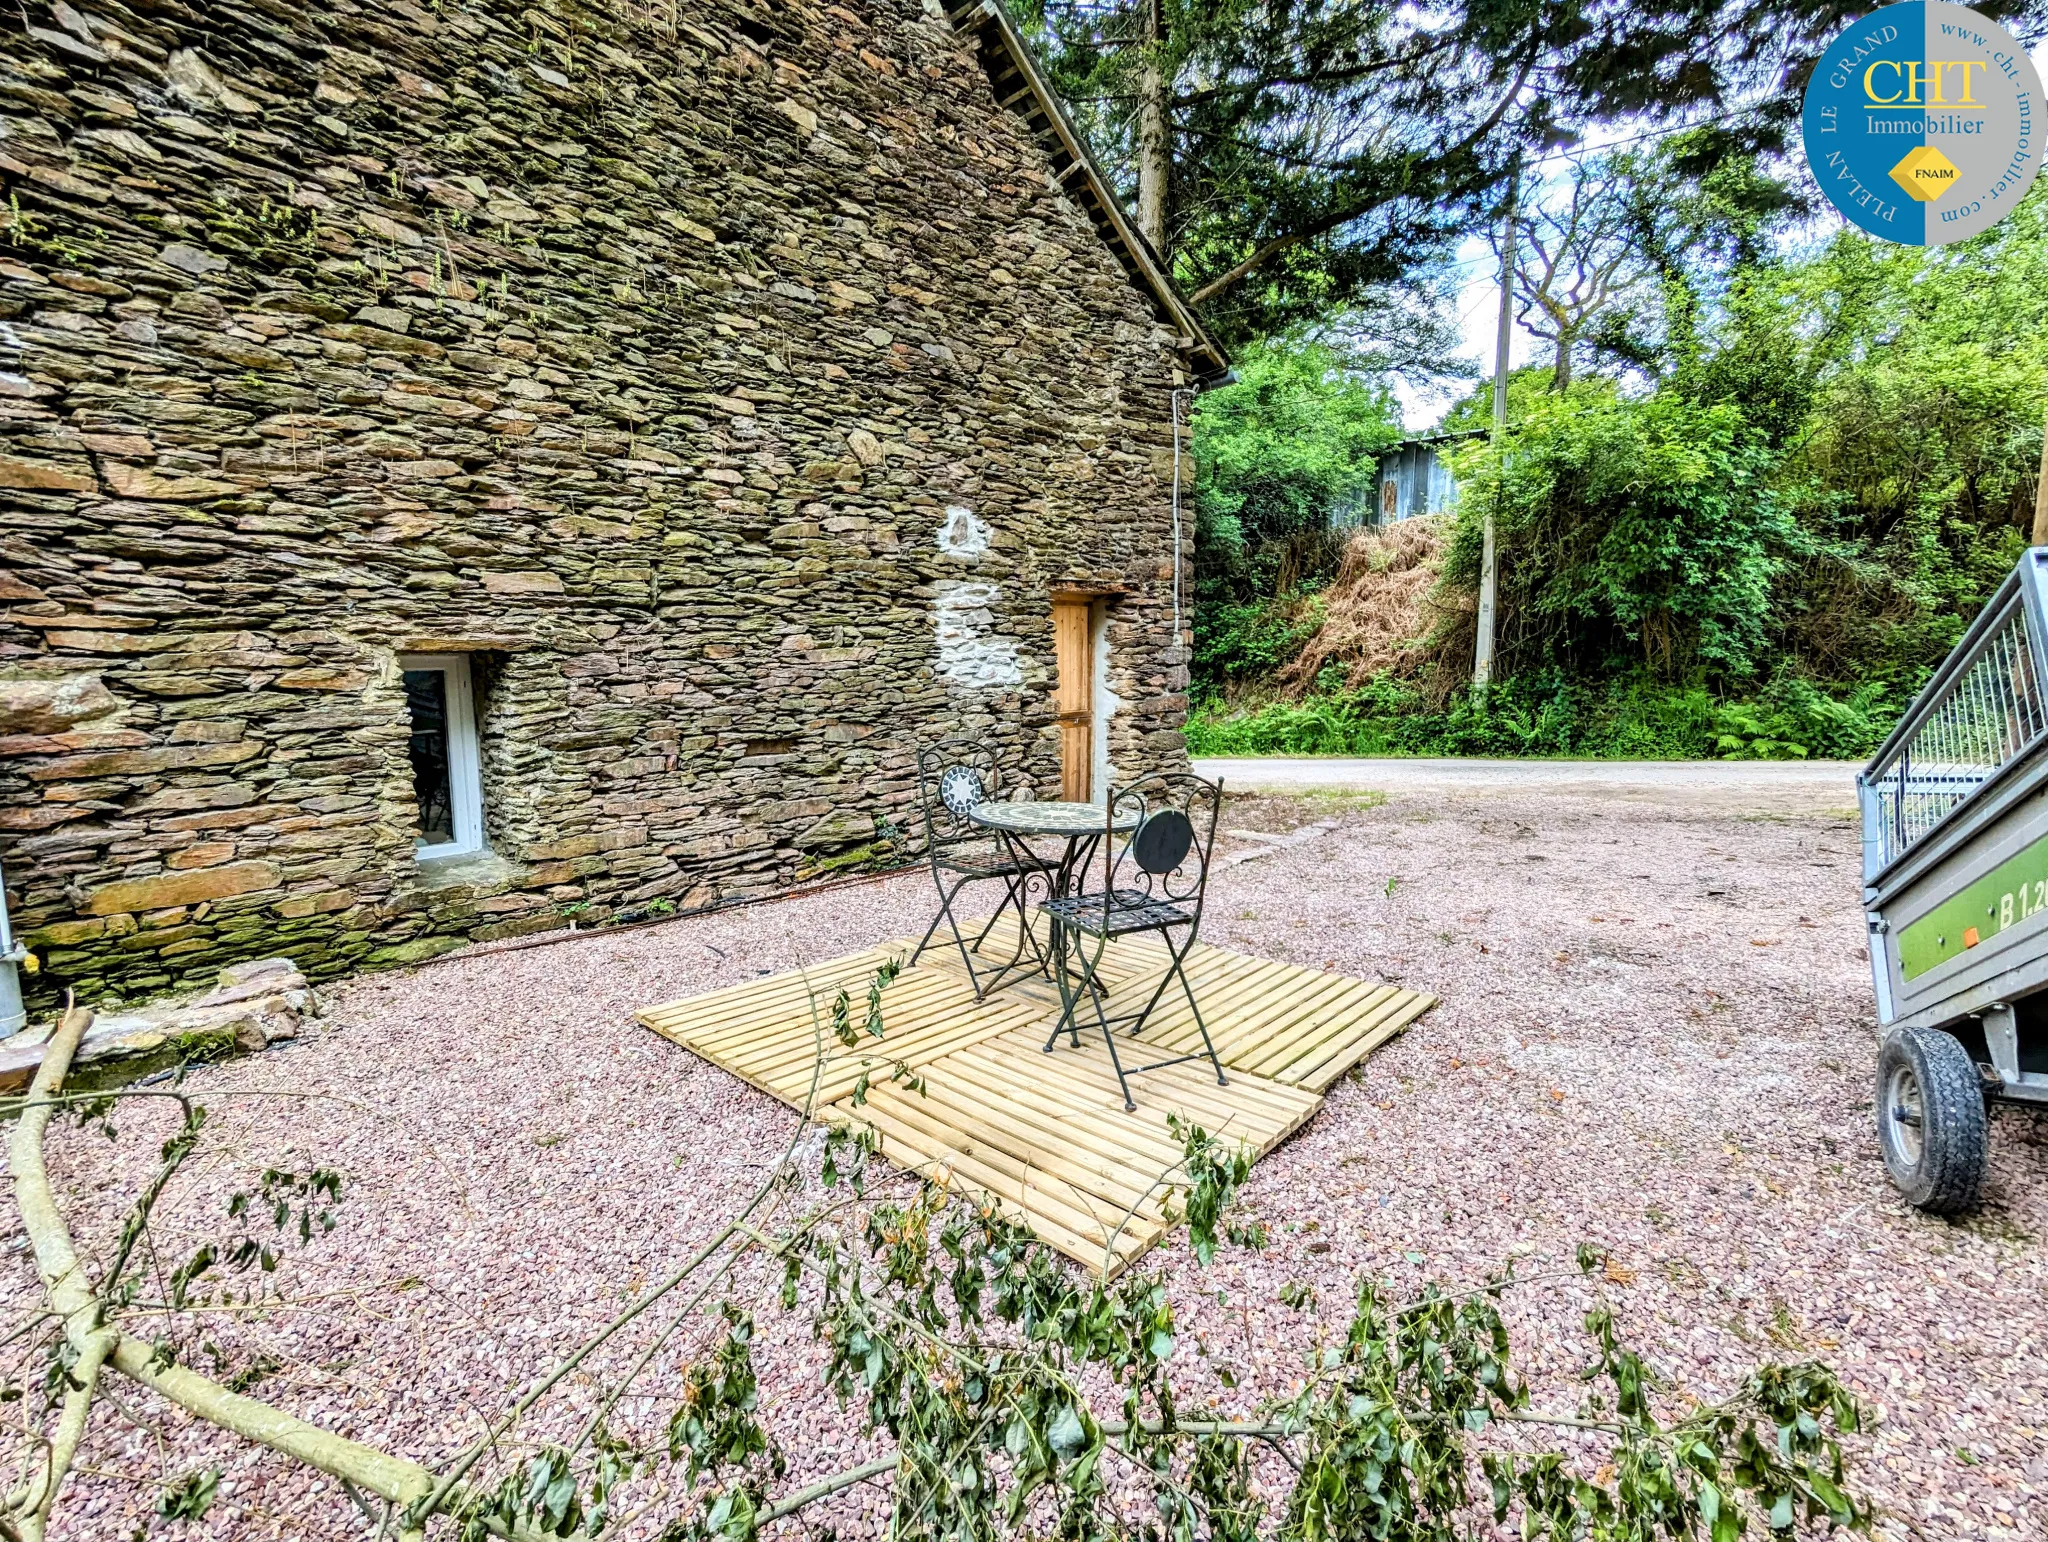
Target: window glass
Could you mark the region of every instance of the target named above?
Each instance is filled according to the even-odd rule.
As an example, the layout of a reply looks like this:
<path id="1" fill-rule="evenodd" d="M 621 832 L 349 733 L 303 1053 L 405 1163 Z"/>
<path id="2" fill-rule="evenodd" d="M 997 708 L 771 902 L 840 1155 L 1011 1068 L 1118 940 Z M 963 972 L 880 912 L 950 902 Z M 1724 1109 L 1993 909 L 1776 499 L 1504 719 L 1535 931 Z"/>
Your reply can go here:
<path id="1" fill-rule="evenodd" d="M 407 670 L 402 673 L 411 719 L 409 753 L 420 824 L 418 847 L 443 846 L 456 840 L 446 671 L 439 669 Z"/>

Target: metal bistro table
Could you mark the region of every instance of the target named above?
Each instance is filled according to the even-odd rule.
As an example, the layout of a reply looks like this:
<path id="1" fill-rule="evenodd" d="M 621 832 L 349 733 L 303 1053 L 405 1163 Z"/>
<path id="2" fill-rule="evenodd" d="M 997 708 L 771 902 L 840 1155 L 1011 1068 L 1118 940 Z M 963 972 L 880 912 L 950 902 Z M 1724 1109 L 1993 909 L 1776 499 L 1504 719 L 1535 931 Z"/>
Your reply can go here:
<path id="1" fill-rule="evenodd" d="M 1027 886 L 1034 877 L 1044 885 L 1046 900 L 1066 898 L 1111 827 L 1108 811 L 1101 805 L 1075 802 L 988 802 L 975 805 L 966 816 L 975 824 L 991 831 L 1027 873 Z M 1019 906 L 1029 958 L 1020 950 L 1018 957 L 1000 971 L 991 989 L 1010 982 L 1001 977 L 1017 970 L 1054 980 L 1055 961 L 1066 944 L 1064 925 L 1053 918 L 1050 958 L 1041 948 L 1029 925 L 1029 903 Z M 1045 857 L 1028 844 L 1031 837 L 1053 837 L 1065 841 L 1058 858 Z M 1133 807 L 1117 816 L 1113 827 L 1120 833 L 1133 831 L 1140 822 L 1140 811 Z"/>

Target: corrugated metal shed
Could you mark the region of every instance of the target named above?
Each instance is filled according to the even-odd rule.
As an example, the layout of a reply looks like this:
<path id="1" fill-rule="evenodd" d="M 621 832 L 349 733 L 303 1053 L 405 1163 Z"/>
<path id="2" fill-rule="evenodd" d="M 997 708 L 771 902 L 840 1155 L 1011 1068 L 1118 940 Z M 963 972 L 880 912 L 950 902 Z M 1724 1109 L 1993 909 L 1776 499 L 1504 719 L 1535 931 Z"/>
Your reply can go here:
<path id="1" fill-rule="evenodd" d="M 1457 502 L 1457 481 L 1440 453 L 1444 447 L 1486 433 L 1485 429 L 1411 437 L 1388 447 L 1379 454 L 1374 484 L 1368 495 L 1334 513 L 1332 524 L 1348 527 L 1389 524 L 1417 516 L 1453 512 Z"/>

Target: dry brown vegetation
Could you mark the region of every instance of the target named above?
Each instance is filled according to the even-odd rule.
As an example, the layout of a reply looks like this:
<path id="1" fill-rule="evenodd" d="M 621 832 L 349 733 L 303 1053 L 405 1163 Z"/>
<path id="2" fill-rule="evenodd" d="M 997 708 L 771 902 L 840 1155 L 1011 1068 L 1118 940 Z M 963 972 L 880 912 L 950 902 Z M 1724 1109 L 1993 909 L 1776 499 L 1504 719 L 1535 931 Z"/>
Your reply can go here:
<path id="1" fill-rule="evenodd" d="M 1437 596 L 1437 582 L 1453 522 L 1449 515 L 1406 520 L 1381 529 L 1361 529 L 1346 545 L 1337 574 L 1323 594 L 1325 619 L 1278 678 L 1281 694 L 1296 700 L 1313 691 L 1327 666 L 1340 666 L 1345 687 L 1357 688 L 1382 673 L 1404 678 L 1420 675 L 1426 662 L 1470 651 L 1470 613 L 1456 601 Z"/>

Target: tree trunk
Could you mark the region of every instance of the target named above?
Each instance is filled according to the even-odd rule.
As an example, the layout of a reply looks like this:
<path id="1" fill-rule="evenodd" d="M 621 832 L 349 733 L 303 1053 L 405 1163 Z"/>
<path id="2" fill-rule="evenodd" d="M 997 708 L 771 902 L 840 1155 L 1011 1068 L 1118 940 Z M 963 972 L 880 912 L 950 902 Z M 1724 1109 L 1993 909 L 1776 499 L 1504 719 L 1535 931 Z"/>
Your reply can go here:
<path id="1" fill-rule="evenodd" d="M 1571 382 L 1574 339 L 1571 333 L 1561 330 L 1556 345 L 1556 354 L 1553 373 L 1552 392 L 1562 395 L 1567 391 Z"/>
<path id="2" fill-rule="evenodd" d="M 1139 179 L 1137 221 L 1142 234 L 1162 259 L 1166 258 L 1171 148 L 1167 114 L 1167 82 L 1161 56 L 1166 35 L 1162 0 L 1143 0 L 1144 22 L 1141 35 L 1143 52 L 1138 79 L 1138 125 L 1137 144 Z"/>

